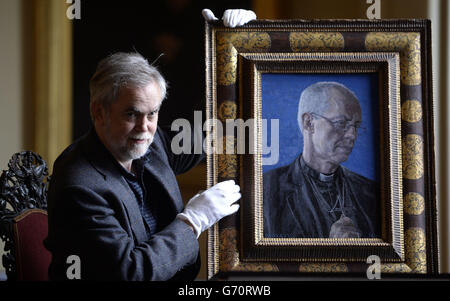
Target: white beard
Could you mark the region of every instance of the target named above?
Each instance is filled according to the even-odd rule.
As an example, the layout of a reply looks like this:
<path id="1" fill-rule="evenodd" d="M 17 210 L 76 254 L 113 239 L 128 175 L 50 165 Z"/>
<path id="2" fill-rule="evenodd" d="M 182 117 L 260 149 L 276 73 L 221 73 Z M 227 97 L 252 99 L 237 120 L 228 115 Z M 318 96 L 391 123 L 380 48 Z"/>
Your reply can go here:
<path id="1" fill-rule="evenodd" d="M 129 160 L 133 160 L 138 159 L 144 156 L 153 140 L 153 136 L 150 134 L 148 134 L 144 136 L 146 137 L 134 137 L 132 138 L 145 139 L 148 141 L 145 143 L 137 144 L 137 143 L 129 145 L 129 144 L 121 146 L 118 150 L 119 151 L 118 153 L 121 158 L 122 159 L 127 161 Z"/>
<path id="2" fill-rule="evenodd" d="M 138 144 L 139 143 L 130 144 L 128 138 L 125 142 L 121 141 L 120 144 L 115 141 L 111 135 L 109 129 L 105 132 L 105 137 L 109 142 L 109 144 L 113 152 L 115 157 L 119 160 L 123 162 L 138 159 L 145 155 L 149 147 L 153 141 L 154 136 L 149 133 L 142 135 L 138 135 L 132 136 L 132 138 L 141 139 L 146 139 L 147 141 L 146 143 L 142 143 Z"/>
<path id="3" fill-rule="evenodd" d="M 126 148 L 122 149 L 121 153 L 129 159 L 132 160 L 138 159 L 145 155 L 150 145 L 153 140 L 152 136 L 148 141 L 147 143 L 141 144 L 137 144 L 130 146 L 132 147 L 127 146 Z"/>

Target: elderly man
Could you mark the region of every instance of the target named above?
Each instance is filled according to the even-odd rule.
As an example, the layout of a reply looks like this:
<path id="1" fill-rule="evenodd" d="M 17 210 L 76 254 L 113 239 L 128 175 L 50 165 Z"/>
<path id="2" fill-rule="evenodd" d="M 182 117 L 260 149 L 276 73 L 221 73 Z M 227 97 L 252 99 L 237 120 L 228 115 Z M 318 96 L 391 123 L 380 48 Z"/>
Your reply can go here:
<path id="1" fill-rule="evenodd" d="M 306 88 L 301 94 L 298 112 L 298 123 L 304 139 L 303 153 L 289 165 L 266 172 L 263 178 L 264 196 L 263 201 L 264 223 L 264 237 L 331 238 L 370 238 L 379 236 L 378 220 L 379 204 L 376 195 L 376 183 L 339 165 L 345 161 L 351 153 L 362 121 L 361 107 L 354 93 L 343 85 L 335 82 L 318 82 Z"/>
<path id="2" fill-rule="evenodd" d="M 203 155 L 180 154 L 176 156 L 171 150 L 171 138 L 176 134 L 157 127 L 158 113 L 166 94 L 166 82 L 157 69 L 149 64 L 141 55 L 134 53 L 116 53 L 101 61 L 90 83 L 91 100 L 90 107 L 94 127 L 83 137 L 67 148 L 56 160 L 48 194 L 49 231 L 45 244 L 52 254 L 52 261 L 49 270 L 50 279 L 59 280 L 75 278 L 85 280 L 194 280 L 200 268 L 199 248 L 197 239 L 201 233 L 223 217 L 234 213 L 239 209 L 240 189 L 233 181 L 222 182 L 195 196 L 184 206 L 175 176 L 189 170 L 202 159 Z M 228 26 L 239 26 L 255 18 L 255 13 L 242 10 L 230 10 L 224 16 L 224 23 Z M 202 12 L 207 20 L 217 19 L 208 9 Z M 77 267 L 71 267 L 74 258 L 78 258 Z"/>

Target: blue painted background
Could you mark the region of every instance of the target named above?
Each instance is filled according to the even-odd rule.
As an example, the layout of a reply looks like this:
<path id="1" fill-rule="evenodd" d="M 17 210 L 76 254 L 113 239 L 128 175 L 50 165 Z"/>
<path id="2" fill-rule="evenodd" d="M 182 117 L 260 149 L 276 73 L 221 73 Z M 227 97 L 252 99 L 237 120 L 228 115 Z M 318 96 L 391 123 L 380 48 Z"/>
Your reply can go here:
<path id="1" fill-rule="evenodd" d="M 363 126 L 366 130 L 363 134 L 359 133 L 354 148 L 347 161 L 342 164 L 351 170 L 373 180 L 379 180 L 379 133 L 378 78 L 377 73 L 351 74 L 262 74 L 261 84 L 262 88 L 262 118 L 267 120 L 268 129 L 267 145 L 271 146 L 270 135 L 271 131 L 270 122 L 272 118 L 279 119 L 280 149 L 278 164 L 263 166 L 263 172 L 290 164 L 303 150 L 303 141 L 297 121 L 298 102 L 302 91 L 311 84 L 321 81 L 334 81 L 343 84 L 355 93 L 361 103 Z"/>

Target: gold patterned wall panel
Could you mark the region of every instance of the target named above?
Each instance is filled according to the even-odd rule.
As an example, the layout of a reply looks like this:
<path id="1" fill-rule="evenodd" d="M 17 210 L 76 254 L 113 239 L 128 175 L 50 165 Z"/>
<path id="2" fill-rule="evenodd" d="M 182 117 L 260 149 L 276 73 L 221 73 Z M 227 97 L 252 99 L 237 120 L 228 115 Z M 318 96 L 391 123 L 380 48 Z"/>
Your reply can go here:
<path id="1" fill-rule="evenodd" d="M 51 174 L 54 161 L 58 156 L 72 141 L 72 23 L 66 16 L 67 5 L 65 1 L 51 0 L 44 1 L 32 0 L 26 2 L 33 10 L 33 48 L 33 58 L 31 68 L 33 72 L 32 85 L 33 89 L 32 94 L 34 125 L 30 130 L 34 137 L 33 150 L 42 156 L 49 166 L 49 170 Z"/>

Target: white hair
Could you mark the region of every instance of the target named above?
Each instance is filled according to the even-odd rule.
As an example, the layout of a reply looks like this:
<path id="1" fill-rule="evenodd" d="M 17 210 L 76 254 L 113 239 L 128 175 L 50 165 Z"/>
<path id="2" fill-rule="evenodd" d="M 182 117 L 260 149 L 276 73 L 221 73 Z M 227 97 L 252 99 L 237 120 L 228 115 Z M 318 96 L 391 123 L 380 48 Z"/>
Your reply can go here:
<path id="1" fill-rule="evenodd" d="M 329 106 L 329 101 L 332 97 L 336 95 L 336 92 L 340 92 L 346 99 L 352 99 L 359 104 L 359 102 L 355 94 L 349 89 L 342 84 L 335 82 L 318 82 L 307 87 L 301 94 L 298 107 L 298 113 L 297 118 L 300 129 L 303 133 L 302 116 L 306 113 L 310 113 L 323 114 Z"/>
<path id="2" fill-rule="evenodd" d="M 143 88 L 152 83 L 156 83 L 160 89 L 162 100 L 166 98 L 167 83 L 156 67 L 150 65 L 144 57 L 138 53 L 128 53 L 118 52 L 103 59 L 98 65 L 95 73 L 90 80 L 90 101 L 93 103 L 100 103 L 107 111 L 117 99 L 121 88 L 129 86 L 137 88 Z M 91 112 L 91 118 L 93 118 L 92 111 Z"/>

